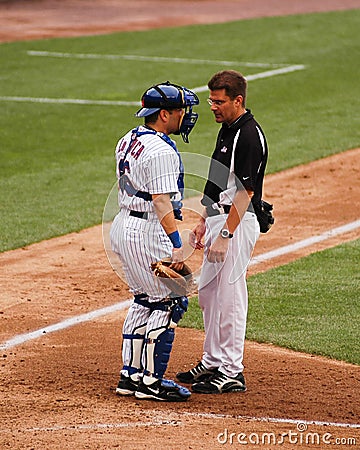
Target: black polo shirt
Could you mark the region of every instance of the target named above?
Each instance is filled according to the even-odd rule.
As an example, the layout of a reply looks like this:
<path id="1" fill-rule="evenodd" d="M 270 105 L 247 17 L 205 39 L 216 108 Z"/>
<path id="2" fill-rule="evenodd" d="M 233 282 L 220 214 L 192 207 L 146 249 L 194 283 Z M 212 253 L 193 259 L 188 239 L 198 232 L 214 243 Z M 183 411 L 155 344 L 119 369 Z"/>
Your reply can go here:
<path id="1" fill-rule="evenodd" d="M 220 193 L 226 190 L 229 176 L 234 140 L 237 132 L 240 128 L 240 132 L 235 149 L 234 164 L 234 173 L 236 177 L 236 185 L 238 189 L 246 189 L 254 192 L 252 203 L 260 200 L 262 195 L 263 180 L 268 156 L 268 149 L 265 136 L 260 126 L 256 121 L 250 110 L 247 110 L 246 113 L 230 125 L 223 123 L 218 135 L 215 148 L 210 165 L 208 177 L 201 202 L 205 206 L 219 202 Z"/>

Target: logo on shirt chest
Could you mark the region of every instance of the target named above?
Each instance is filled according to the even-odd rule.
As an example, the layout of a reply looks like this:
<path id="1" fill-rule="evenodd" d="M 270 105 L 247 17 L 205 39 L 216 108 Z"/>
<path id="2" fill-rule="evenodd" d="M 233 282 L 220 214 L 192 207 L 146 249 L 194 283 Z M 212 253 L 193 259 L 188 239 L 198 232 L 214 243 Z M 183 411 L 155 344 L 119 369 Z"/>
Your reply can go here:
<path id="1" fill-rule="evenodd" d="M 228 149 L 226 146 L 224 146 L 219 150 L 223 153 L 226 153 Z"/>

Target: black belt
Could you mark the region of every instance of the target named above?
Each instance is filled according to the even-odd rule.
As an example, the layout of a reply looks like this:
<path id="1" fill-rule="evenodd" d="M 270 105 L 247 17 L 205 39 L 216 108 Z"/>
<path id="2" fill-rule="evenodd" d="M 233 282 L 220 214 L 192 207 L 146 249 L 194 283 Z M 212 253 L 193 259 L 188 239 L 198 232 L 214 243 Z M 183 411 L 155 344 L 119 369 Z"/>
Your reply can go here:
<path id="1" fill-rule="evenodd" d="M 213 204 L 206 207 L 207 216 L 210 217 L 222 214 L 229 214 L 230 209 L 232 205 L 225 205 Z M 252 202 L 250 202 L 248 207 L 247 210 L 249 212 L 254 212 Z"/>
<path id="2" fill-rule="evenodd" d="M 132 210 L 131 209 L 129 215 L 135 217 L 147 220 L 148 218 L 148 212 L 144 212 Z"/>
<path id="3" fill-rule="evenodd" d="M 206 207 L 207 216 L 210 217 L 222 214 L 229 214 L 229 213 L 231 206 L 232 205 L 222 205 L 214 204 L 214 205 L 210 205 Z"/>

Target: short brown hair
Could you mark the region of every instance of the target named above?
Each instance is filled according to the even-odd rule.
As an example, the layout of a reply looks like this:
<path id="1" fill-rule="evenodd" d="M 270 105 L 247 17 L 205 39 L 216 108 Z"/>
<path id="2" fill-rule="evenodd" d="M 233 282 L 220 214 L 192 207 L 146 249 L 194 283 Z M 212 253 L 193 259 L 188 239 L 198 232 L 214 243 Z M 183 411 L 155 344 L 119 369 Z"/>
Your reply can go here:
<path id="1" fill-rule="evenodd" d="M 240 94 L 243 98 L 243 106 L 245 106 L 246 95 L 247 87 L 247 81 L 241 73 L 234 70 L 225 70 L 217 73 L 212 77 L 208 83 L 208 87 L 210 91 L 225 89 L 225 94 L 233 100 Z"/>
<path id="2" fill-rule="evenodd" d="M 160 109 L 157 111 L 156 111 L 150 115 L 144 117 L 144 123 L 145 125 L 150 124 L 154 124 L 157 120 L 159 116 L 160 110 Z"/>

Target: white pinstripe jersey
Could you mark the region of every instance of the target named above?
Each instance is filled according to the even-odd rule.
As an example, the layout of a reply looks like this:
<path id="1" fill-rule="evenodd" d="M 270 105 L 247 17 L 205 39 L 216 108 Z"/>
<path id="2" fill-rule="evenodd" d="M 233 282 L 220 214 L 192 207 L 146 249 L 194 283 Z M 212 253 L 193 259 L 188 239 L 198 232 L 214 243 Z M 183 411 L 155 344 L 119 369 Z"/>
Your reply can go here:
<path id="1" fill-rule="evenodd" d="M 150 132 L 136 137 L 131 149 L 127 154 L 125 160 L 125 174 L 127 181 L 135 191 L 140 191 L 152 194 L 156 194 L 167 193 L 171 194 L 171 200 L 181 200 L 181 195 L 179 191 L 177 182 L 180 171 L 180 164 L 179 157 L 175 150 L 158 135 Z M 118 200 L 120 208 L 125 208 L 140 211 L 154 212 L 153 202 L 145 200 L 125 191 L 119 190 Z M 116 172 L 118 180 L 120 179 L 119 164 L 127 151 L 132 137 L 132 129 L 123 137 L 117 143 L 115 152 L 116 162 Z M 140 126 L 138 131 L 143 132 L 149 131 L 146 127 Z"/>

